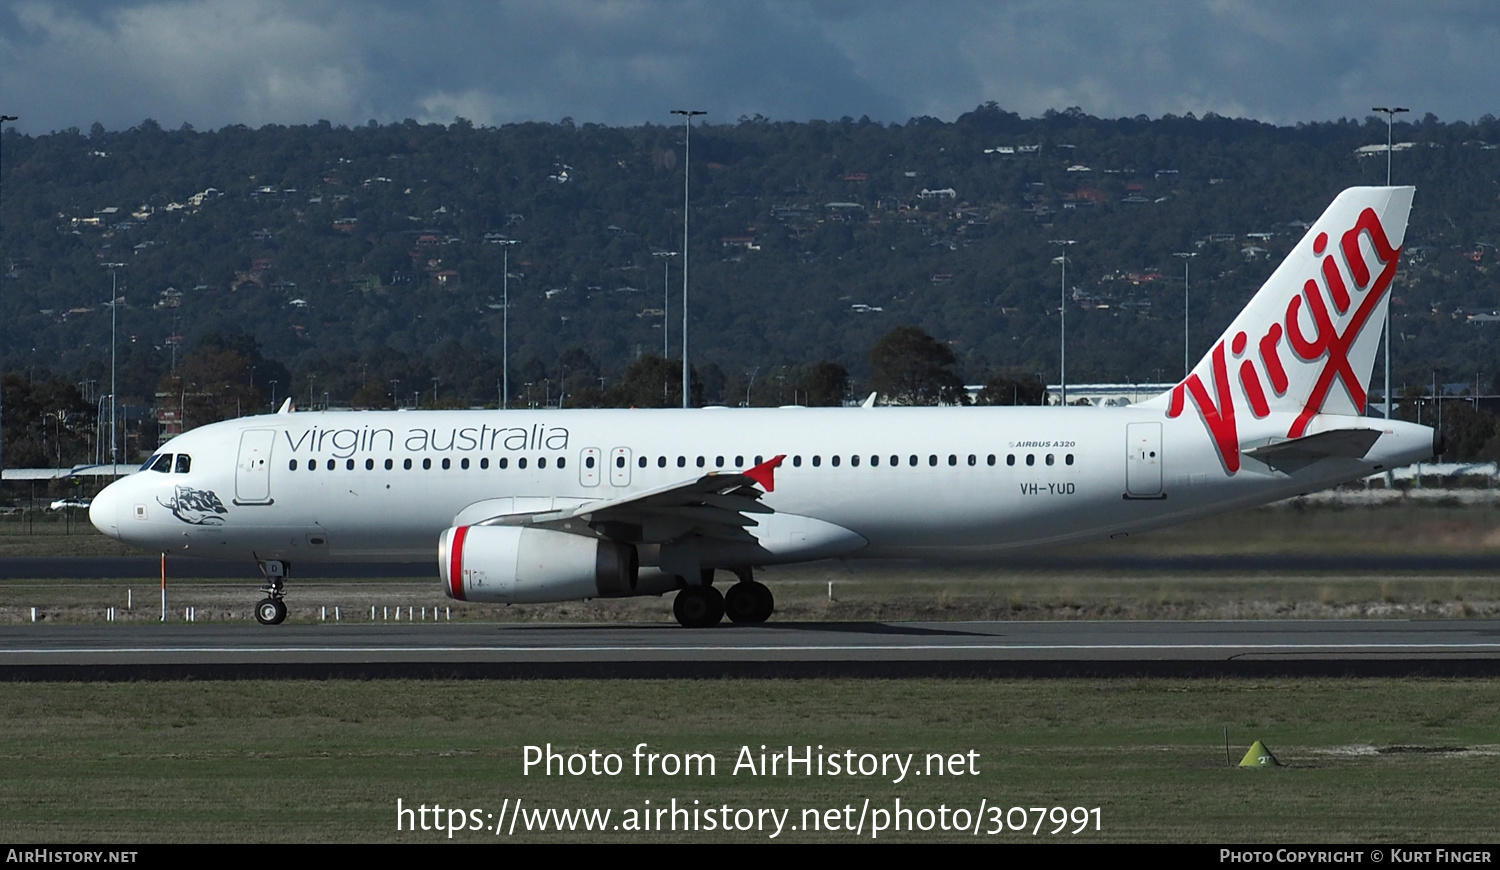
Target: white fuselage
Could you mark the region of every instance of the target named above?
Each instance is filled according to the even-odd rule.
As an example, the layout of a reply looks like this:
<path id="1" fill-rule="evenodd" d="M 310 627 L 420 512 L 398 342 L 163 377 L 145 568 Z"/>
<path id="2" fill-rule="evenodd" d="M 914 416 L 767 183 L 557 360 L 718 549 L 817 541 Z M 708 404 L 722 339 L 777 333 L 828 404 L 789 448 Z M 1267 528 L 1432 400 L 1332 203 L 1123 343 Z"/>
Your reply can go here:
<path id="1" fill-rule="evenodd" d="M 187 471 L 145 469 L 110 486 L 94 501 L 90 517 L 104 533 L 144 549 L 213 558 L 300 561 L 409 560 L 435 558 L 439 536 L 465 509 L 483 502 L 516 512 L 622 497 L 720 472 L 738 471 L 785 453 L 764 503 L 778 515 L 810 518 L 853 533 L 835 552 L 783 548 L 785 562 L 831 555 L 858 557 L 931 557 L 977 555 L 1011 548 L 1115 536 L 1296 495 L 1429 457 L 1433 430 L 1411 424 L 1358 417 L 1316 417 L 1307 433 L 1354 426 L 1382 433 L 1363 458 L 1325 458 L 1289 475 L 1249 460 L 1230 474 L 1199 418 L 1168 418 L 1159 408 L 1066 408 L 905 408 L 362 412 L 287 413 L 227 421 L 187 432 L 157 452 L 190 458 Z M 1240 426 L 1241 444 L 1285 436 L 1290 418 L 1276 414 Z"/>

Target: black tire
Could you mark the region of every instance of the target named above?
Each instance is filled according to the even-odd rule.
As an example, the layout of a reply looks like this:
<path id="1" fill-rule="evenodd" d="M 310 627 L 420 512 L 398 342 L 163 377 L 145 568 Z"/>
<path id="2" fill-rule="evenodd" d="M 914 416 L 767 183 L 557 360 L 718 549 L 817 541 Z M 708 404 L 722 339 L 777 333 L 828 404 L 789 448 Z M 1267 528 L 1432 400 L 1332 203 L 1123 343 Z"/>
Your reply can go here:
<path id="1" fill-rule="evenodd" d="M 762 584 L 754 581 L 743 581 L 732 586 L 726 594 L 724 606 L 725 614 L 733 622 L 739 624 L 757 624 L 765 622 L 774 611 L 774 598 L 769 589 Z"/>
<path id="2" fill-rule="evenodd" d="M 284 621 L 287 615 L 287 607 L 281 599 L 267 597 L 258 603 L 255 610 L 255 614 L 258 622 L 264 625 L 279 625 Z"/>
<path id="3" fill-rule="evenodd" d="M 677 621 L 686 628 L 705 628 L 718 624 L 723 618 L 725 611 L 725 603 L 722 594 L 710 586 L 690 586 L 679 591 L 674 601 L 673 610 Z"/>
<path id="4" fill-rule="evenodd" d="M 770 589 L 763 584 L 752 581 L 749 584 L 754 592 L 756 603 L 755 617 L 752 621 L 756 623 L 765 623 L 774 612 L 774 596 Z"/>

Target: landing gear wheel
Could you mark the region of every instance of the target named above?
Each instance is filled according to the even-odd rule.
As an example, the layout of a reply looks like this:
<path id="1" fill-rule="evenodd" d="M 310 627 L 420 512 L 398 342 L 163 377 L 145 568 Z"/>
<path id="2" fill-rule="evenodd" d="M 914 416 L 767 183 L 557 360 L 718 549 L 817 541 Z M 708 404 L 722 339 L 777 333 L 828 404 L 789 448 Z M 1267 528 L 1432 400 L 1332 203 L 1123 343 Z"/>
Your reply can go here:
<path id="1" fill-rule="evenodd" d="M 722 594 L 711 586 L 688 586 L 678 592 L 673 605 L 674 616 L 681 625 L 688 628 L 703 628 L 715 625 L 721 621 L 725 612 L 725 602 Z"/>
<path id="2" fill-rule="evenodd" d="M 255 613 L 258 623 L 265 625 L 279 625 L 284 621 L 287 615 L 287 607 L 281 599 L 268 597 L 259 602 L 256 607 Z"/>
<path id="3" fill-rule="evenodd" d="M 774 598 L 770 590 L 763 584 L 753 581 L 742 581 L 731 587 L 725 596 L 724 603 L 725 613 L 732 622 L 743 624 L 757 624 L 765 622 L 774 610 Z"/>

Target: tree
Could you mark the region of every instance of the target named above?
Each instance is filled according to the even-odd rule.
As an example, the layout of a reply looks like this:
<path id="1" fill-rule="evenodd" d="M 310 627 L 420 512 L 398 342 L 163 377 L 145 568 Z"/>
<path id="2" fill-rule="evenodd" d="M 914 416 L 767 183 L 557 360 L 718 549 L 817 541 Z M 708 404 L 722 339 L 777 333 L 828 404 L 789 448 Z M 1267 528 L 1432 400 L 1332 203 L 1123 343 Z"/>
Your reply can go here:
<path id="1" fill-rule="evenodd" d="M 799 389 L 803 396 L 803 403 L 809 406 L 837 406 L 841 405 L 848 390 L 849 379 L 847 370 L 837 362 L 823 360 L 812 366 L 804 375 L 800 382 Z"/>
<path id="2" fill-rule="evenodd" d="M 18 371 L 8 371 L 3 376 L 4 404 L 4 465 L 8 468 L 31 467 L 67 467 L 89 460 L 89 443 L 93 434 L 93 409 L 83 401 L 75 385 L 61 378 L 33 379 Z"/>
<path id="3" fill-rule="evenodd" d="M 681 407 L 681 359 L 666 359 L 652 354 L 640 358 L 629 367 L 620 381 L 610 386 L 607 392 L 608 404 L 615 407 L 670 408 Z M 694 406 L 701 405 L 702 389 L 695 372 L 690 372 Z"/>
<path id="4" fill-rule="evenodd" d="M 882 337 L 871 352 L 871 385 L 888 404 L 911 405 L 963 404 L 966 399 L 962 381 L 952 368 L 957 362 L 952 351 L 916 326 L 902 326 L 892 330 Z"/>
<path id="5" fill-rule="evenodd" d="M 157 391 L 177 400 L 182 412 L 184 430 L 214 422 L 263 411 L 267 401 L 265 394 L 250 383 L 255 370 L 250 359 L 238 350 L 221 348 L 211 344 L 201 344 L 181 361 L 176 371 L 162 379 Z"/>
<path id="6" fill-rule="evenodd" d="M 1028 405 L 1043 405 L 1046 401 L 1046 385 L 1034 375 L 1026 375 L 1014 377 L 996 374 L 990 376 L 985 383 L 976 400 L 976 404 L 993 406 Z"/>

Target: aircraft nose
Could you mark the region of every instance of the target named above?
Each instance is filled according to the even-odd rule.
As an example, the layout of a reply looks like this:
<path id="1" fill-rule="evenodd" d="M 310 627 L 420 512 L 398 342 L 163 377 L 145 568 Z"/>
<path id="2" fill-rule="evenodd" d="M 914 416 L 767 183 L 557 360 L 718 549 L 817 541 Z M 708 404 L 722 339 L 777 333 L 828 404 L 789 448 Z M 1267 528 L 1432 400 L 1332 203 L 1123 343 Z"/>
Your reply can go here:
<path id="1" fill-rule="evenodd" d="M 89 509 L 89 521 L 103 534 L 116 539 L 120 537 L 118 518 L 118 511 L 121 500 L 118 484 L 110 484 L 93 499 Z"/>

